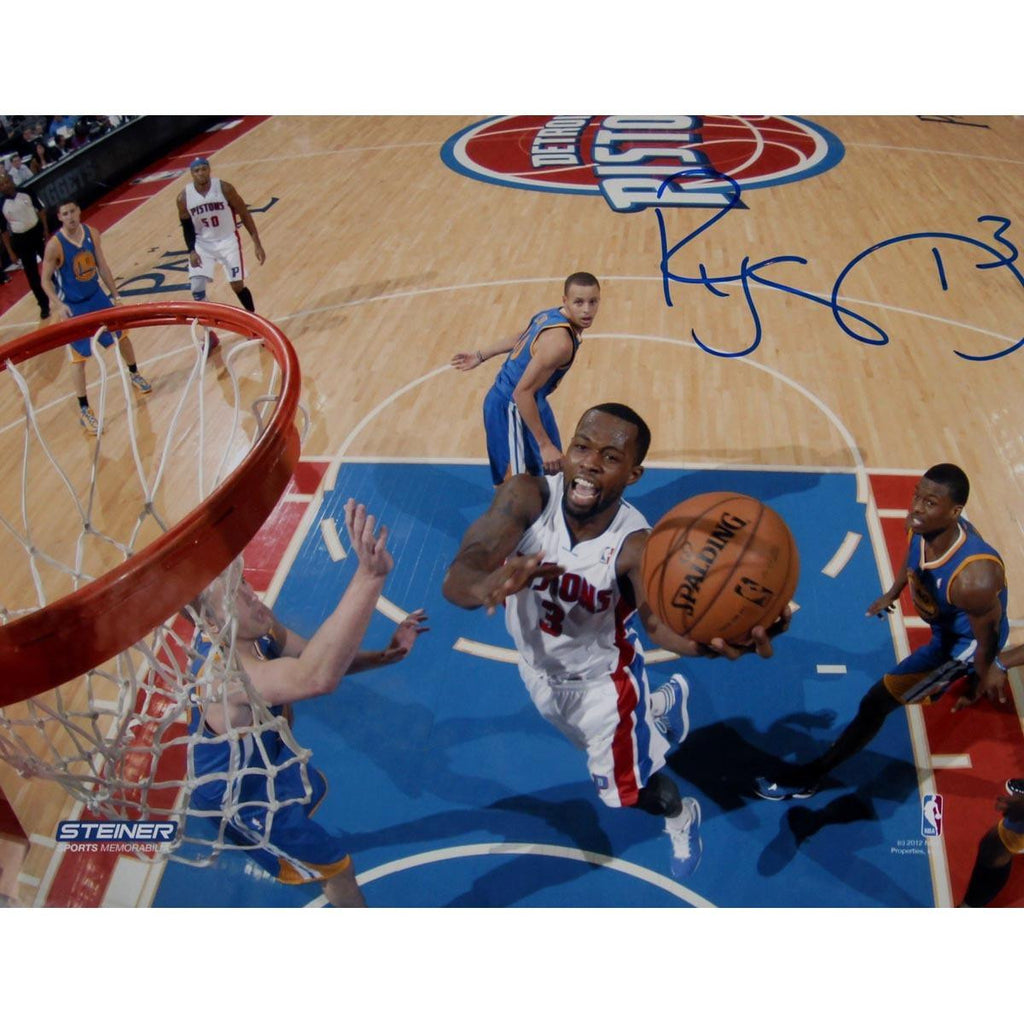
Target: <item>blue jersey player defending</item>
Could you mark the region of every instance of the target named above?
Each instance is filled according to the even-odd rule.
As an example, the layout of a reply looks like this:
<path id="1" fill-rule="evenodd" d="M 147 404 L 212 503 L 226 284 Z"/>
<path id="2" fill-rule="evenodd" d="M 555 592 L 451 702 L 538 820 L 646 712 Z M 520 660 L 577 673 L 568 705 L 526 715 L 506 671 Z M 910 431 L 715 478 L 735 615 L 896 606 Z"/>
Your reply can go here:
<path id="1" fill-rule="evenodd" d="M 51 308 L 64 318 L 109 308 L 120 301 L 116 282 L 103 253 L 100 232 L 81 223 L 81 210 L 75 201 L 63 201 L 58 208 L 58 217 L 63 227 L 48 240 L 45 248 L 42 271 L 42 286 L 51 302 Z M 87 337 L 69 343 L 72 378 L 79 404 L 80 423 L 88 433 L 97 434 L 98 422 L 88 403 L 85 376 L 85 362 L 91 354 L 91 339 Z M 126 362 L 132 386 L 142 394 L 150 394 L 151 386 L 138 370 L 131 343 L 126 332 L 103 332 L 99 338 L 100 345 L 108 348 L 117 337 L 120 352 Z M 101 279 L 109 291 L 109 297 L 100 285 Z"/>
<path id="2" fill-rule="evenodd" d="M 1002 558 L 961 514 L 969 494 L 969 479 L 959 467 L 948 463 L 931 467 L 918 482 L 907 518 L 910 549 L 892 587 L 867 608 L 868 616 L 891 612 L 903 589 L 909 584 L 916 612 L 931 626 L 931 640 L 899 663 L 874 684 L 862 700 L 856 716 L 827 751 L 809 763 L 785 768 L 777 778 L 758 777 L 754 787 L 757 795 L 770 800 L 811 797 L 827 774 L 862 748 L 876 735 L 889 713 L 907 704 L 935 701 L 958 679 L 968 678 L 968 692 L 954 703 L 953 711 L 977 700 L 982 694 L 993 700 L 1004 700 L 1005 673 L 992 670 L 999 665 L 998 655 L 1008 637 L 1007 591 Z"/>
<path id="3" fill-rule="evenodd" d="M 225 833 L 276 879 L 289 884 L 320 882 L 332 906 L 365 907 L 343 836 L 326 830 L 311 818 L 328 789 L 324 776 L 310 763 L 308 773 L 313 792 L 308 801 L 302 801 L 304 785 L 293 754 L 277 733 L 262 733 L 259 744 L 247 737 L 246 726 L 253 722 L 246 694 L 230 689 L 192 711 L 189 729 L 202 735 L 189 751 L 193 775 L 207 780 L 192 792 L 192 805 L 200 811 L 219 812 L 228 817 Z M 374 652 L 359 649 L 393 560 L 386 546 L 387 527 L 376 532 L 375 518 L 350 498 L 345 507 L 346 527 L 359 564 L 337 607 L 308 640 L 285 628 L 243 579 L 234 600 L 238 658 L 253 688 L 275 712 L 288 718 L 292 702 L 334 692 L 344 675 L 400 661 L 410 652 L 426 618 L 422 608 L 409 614 L 397 628 L 387 648 Z M 214 621 L 225 621 L 223 580 L 219 577 L 201 597 Z M 265 811 L 272 797 L 282 804 L 270 818 Z M 201 637 L 195 644 L 202 654 L 209 650 L 210 640 Z"/>
<path id="4" fill-rule="evenodd" d="M 548 402 L 548 397 L 572 365 L 580 344 L 583 331 L 593 324 L 600 302 L 600 286 L 596 277 L 586 272 L 576 272 L 566 279 L 561 307 L 541 311 L 533 316 L 527 328 L 519 335 L 470 352 L 458 352 L 451 360 L 452 366 L 463 371 L 472 370 L 494 355 L 509 353 L 484 400 L 484 421 L 492 480 L 496 487 L 509 477 L 523 472 L 538 476 L 558 473 L 562 466 L 561 442 L 554 414 Z"/>

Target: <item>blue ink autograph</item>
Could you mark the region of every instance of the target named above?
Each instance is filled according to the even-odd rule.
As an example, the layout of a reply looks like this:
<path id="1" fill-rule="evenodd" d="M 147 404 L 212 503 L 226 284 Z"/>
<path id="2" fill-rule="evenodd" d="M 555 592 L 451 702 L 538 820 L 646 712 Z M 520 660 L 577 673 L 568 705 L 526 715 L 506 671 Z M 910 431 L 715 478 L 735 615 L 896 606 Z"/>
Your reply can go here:
<path id="1" fill-rule="evenodd" d="M 979 271 L 1007 268 L 1020 287 L 1024 290 L 1024 277 L 1016 265 L 1019 250 L 1004 236 L 1011 224 L 1010 218 L 998 216 L 980 216 L 978 223 L 993 223 L 992 243 L 964 235 L 947 232 L 916 232 L 893 237 L 865 249 L 849 262 L 836 279 L 828 299 L 765 277 L 762 271 L 775 264 L 794 263 L 806 265 L 808 261 L 798 255 L 779 255 L 755 262 L 744 256 L 737 274 L 710 277 L 705 264 L 699 264 L 699 277 L 685 276 L 671 271 L 671 262 L 690 242 L 709 229 L 739 204 L 741 191 L 738 183 L 727 175 L 703 168 L 684 170 L 664 181 L 659 191 L 659 196 L 677 179 L 698 177 L 704 182 L 711 178 L 727 185 L 725 204 L 705 222 L 674 245 L 669 246 L 664 214 L 658 206 L 653 209 L 658 222 L 661 248 L 661 268 L 666 305 L 672 307 L 672 284 L 701 285 L 717 297 L 730 297 L 720 286 L 740 284 L 753 324 L 753 341 L 740 352 L 721 351 L 706 343 L 691 329 L 693 341 L 708 354 L 731 358 L 748 355 L 758 347 L 762 338 L 761 318 L 751 290 L 751 282 L 806 299 L 829 308 L 838 325 L 848 336 L 867 344 L 879 346 L 889 343 L 889 335 L 877 324 L 841 304 L 840 295 L 845 280 L 852 271 L 871 255 L 889 247 L 917 239 L 928 239 L 966 244 L 979 249 L 992 259 L 974 264 Z M 985 355 L 973 355 L 955 350 L 956 355 L 966 360 L 982 362 L 1005 357 L 1024 345 L 1022 337 L 1007 348 Z M 940 251 L 936 244 L 931 251 L 936 264 L 942 289 L 949 290 Z"/>

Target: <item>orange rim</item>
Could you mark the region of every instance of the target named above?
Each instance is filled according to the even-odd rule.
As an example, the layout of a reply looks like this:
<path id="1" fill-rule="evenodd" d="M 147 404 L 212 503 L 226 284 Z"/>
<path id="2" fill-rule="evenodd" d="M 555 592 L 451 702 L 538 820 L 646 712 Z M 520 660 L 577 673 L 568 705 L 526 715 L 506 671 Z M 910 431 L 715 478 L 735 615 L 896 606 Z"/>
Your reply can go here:
<path id="1" fill-rule="evenodd" d="M 261 338 L 277 361 L 282 375 L 280 397 L 263 433 L 241 464 L 201 503 L 152 544 L 97 579 L 41 609 L 0 626 L 0 706 L 31 698 L 87 671 L 121 653 L 188 603 L 244 549 L 274 508 L 298 464 L 300 444 L 295 423 L 301 380 L 297 356 L 289 340 L 274 324 L 246 310 L 215 303 L 177 302 L 114 307 L 48 326 L 0 347 L 0 373 L 8 366 L 106 328 L 111 329 L 198 323 Z"/>

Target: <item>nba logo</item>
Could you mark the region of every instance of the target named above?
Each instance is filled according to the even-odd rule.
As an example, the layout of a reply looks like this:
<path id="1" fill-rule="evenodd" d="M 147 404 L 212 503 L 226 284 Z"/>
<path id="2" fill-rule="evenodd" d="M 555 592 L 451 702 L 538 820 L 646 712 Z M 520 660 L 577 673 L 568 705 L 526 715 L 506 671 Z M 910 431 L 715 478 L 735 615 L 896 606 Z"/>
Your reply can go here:
<path id="1" fill-rule="evenodd" d="M 923 797 L 922 806 L 922 813 L 921 832 L 924 837 L 937 837 L 941 835 L 942 829 L 942 796 L 937 794 L 929 794 Z"/>

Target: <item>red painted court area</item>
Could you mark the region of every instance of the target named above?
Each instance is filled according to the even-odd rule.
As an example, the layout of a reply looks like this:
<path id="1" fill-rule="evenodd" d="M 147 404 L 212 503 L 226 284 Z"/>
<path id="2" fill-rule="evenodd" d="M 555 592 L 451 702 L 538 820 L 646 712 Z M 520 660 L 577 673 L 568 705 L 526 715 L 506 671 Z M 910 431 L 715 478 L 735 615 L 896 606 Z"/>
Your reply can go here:
<path id="1" fill-rule="evenodd" d="M 993 803 L 1003 792 L 1006 778 L 1024 776 L 1024 745 L 1021 725 L 1024 708 L 1017 707 L 1011 694 L 1005 707 L 985 701 L 956 713 L 950 711 L 960 691 L 957 687 L 935 704 L 922 707 L 932 759 L 954 757 L 966 767 L 935 768 L 937 790 L 943 797 L 943 828 L 954 901 L 959 901 L 966 889 L 980 839 L 1000 818 Z M 904 512 L 909 506 L 918 476 L 872 475 L 871 482 L 882 525 L 891 567 L 898 567 L 906 556 L 907 540 L 903 518 L 887 517 L 885 512 Z M 1024 871 L 1014 870 L 1006 887 L 993 902 L 992 906 L 1024 907 Z M 911 650 L 923 645 L 931 635 L 928 627 L 909 625 L 906 631 Z M 906 618 L 917 615 L 906 590 L 901 597 L 901 611 Z"/>

